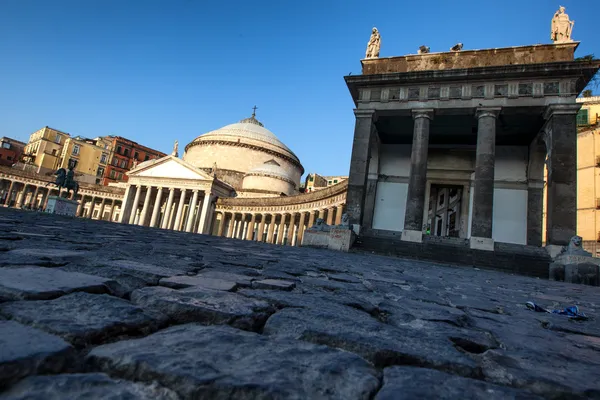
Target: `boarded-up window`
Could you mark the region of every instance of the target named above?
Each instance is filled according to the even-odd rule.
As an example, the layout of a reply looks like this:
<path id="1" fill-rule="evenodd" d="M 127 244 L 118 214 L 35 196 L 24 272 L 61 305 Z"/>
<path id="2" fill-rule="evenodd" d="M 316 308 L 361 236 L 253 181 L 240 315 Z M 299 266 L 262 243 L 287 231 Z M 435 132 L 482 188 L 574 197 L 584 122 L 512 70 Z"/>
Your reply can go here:
<path id="1" fill-rule="evenodd" d="M 589 123 L 588 109 L 580 109 L 580 110 L 577 115 L 577 125 L 588 125 Z"/>

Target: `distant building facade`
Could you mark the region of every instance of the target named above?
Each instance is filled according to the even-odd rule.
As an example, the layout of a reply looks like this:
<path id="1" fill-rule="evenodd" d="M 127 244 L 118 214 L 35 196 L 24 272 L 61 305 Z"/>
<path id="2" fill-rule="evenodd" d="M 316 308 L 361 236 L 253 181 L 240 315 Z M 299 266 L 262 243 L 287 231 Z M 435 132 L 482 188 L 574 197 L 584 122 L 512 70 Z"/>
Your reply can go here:
<path id="1" fill-rule="evenodd" d="M 101 184 L 108 164 L 112 150 L 112 141 L 101 137 L 94 139 L 89 139 L 78 136 L 71 138 L 67 138 L 64 144 L 57 164 L 55 169 L 63 168 L 67 169 L 70 161 L 76 162 L 75 171 L 77 181 L 93 184 Z"/>
<path id="2" fill-rule="evenodd" d="M 107 136 L 103 139 L 109 143 L 112 150 L 109 164 L 107 164 L 100 183 L 107 186 L 109 183 L 124 182 L 128 181 L 127 172 L 135 167 L 140 163 L 151 160 L 161 158 L 166 156 L 166 154 L 139 144 L 131 140 L 118 136 Z"/>
<path id="3" fill-rule="evenodd" d="M 63 147 L 67 139 L 70 138 L 70 134 L 46 126 L 43 128 L 31 134 L 24 151 L 23 159 L 27 165 L 31 167 L 29 169 L 33 172 L 44 174 L 55 170 L 62 152 Z"/>
<path id="4" fill-rule="evenodd" d="M 22 154 L 26 145 L 26 143 L 11 138 L 5 137 L 0 137 L 0 166 L 11 166 L 20 160 Z"/>
<path id="5" fill-rule="evenodd" d="M 324 176 L 314 173 L 309 173 L 306 178 L 304 187 L 306 193 L 308 193 L 327 188 L 328 187 L 342 182 L 347 180 L 348 176 Z"/>

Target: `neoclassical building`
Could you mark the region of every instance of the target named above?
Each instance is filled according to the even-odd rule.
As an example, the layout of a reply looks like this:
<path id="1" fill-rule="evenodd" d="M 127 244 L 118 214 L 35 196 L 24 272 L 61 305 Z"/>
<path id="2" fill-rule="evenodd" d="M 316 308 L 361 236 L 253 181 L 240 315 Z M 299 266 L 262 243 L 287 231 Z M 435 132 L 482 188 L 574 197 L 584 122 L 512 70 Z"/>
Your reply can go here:
<path id="1" fill-rule="evenodd" d="M 186 146 L 182 159 L 178 158 L 177 145 L 171 155 L 142 163 L 128 173 L 129 177 L 123 198 L 123 208 L 119 215 L 119 222 L 158 228 L 223 236 L 245 240 L 253 240 L 282 245 L 300 245 L 305 229 L 313 225 L 317 218 L 323 218 L 329 224 L 339 223 L 344 209 L 347 186 L 345 181 L 314 193 L 303 194 L 299 192 L 300 179 L 304 170 L 297 156 L 260 122 L 253 116 L 199 136 Z"/>

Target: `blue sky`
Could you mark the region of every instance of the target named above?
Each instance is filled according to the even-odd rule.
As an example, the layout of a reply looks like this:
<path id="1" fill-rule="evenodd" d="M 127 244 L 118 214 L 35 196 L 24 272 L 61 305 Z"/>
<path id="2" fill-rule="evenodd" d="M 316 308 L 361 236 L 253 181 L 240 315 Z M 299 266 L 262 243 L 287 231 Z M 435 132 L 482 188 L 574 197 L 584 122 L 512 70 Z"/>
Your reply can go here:
<path id="1" fill-rule="evenodd" d="M 354 124 L 353 105 L 342 76 L 360 73 L 360 63 L 373 25 L 382 33 L 381 57 L 414 53 L 422 43 L 431 47 L 431 51 L 445 51 L 459 41 L 469 50 L 550 42 L 550 19 L 559 5 L 564 5 L 574 24 L 573 39 L 581 41 L 576 57 L 592 53 L 600 57 L 600 36 L 597 31 L 600 0 L 545 0 L 463 1 L 457 0 L 419 1 L 287 0 L 215 1 L 183 0 L 0 0 L 0 135 L 27 141 L 29 134 L 46 125 L 74 134 L 90 137 L 111 134 L 120 135 L 169 153 L 176 138 L 183 146 L 199 135 L 249 116 L 256 103 L 258 119 L 298 155 L 306 170 L 328 175 L 348 174 Z"/>

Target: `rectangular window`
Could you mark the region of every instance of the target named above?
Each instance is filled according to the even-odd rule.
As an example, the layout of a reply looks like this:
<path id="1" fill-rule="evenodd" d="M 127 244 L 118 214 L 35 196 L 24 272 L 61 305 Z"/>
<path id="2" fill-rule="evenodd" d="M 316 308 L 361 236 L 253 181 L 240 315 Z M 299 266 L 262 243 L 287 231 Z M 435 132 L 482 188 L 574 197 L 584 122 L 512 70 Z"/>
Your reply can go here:
<path id="1" fill-rule="evenodd" d="M 124 154 L 127 158 L 129 155 L 129 149 L 124 149 L 123 155 Z"/>
<path id="2" fill-rule="evenodd" d="M 117 148 L 116 152 L 120 154 L 122 153 L 122 148 L 121 146 L 117 146 Z"/>
<path id="3" fill-rule="evenodd" d="M 314 176 L 310 176 L 309 179 L 310 182 L 313 182 L 314 180 Z"/>
<path id="4" fill-rule="evenodd" d="M 111 179 L 115 179 L 115 177 L 116 175 L 114 170 L 111 170 L 110 173 L 110 177 Z"/>
<path id="5" fill-rule="evenodd" d="M 144 161 L 148 161 L 149 159 L 149 155 L 145 155 L 144 160 Z"/>
<path id="6" fill-rule="evenodd" d="M 105 171 L 104 167 L 99 167 L 97 170 L 96 176 L 99 176 L 100 177 L 104 175 L 104 171 Z"/>
<path id="7" fill-rule="evenodd" d="M 55 143 L 60 144 L 61 142 L 61 137 L 58 135 L 56 135 L 55 139 Z"/>
<path id="8" fill-rule="evenodd" d="M 127 166 L 127 161 L 123 160 L 121 160 L 120 167 L 122 168 L 126 168 Z"/>
<path id="9" fill-rule="evenodd" d="M 123 176 L 123 173 L 118 173 L 117 178 L 118 180 L 122 180 Z"/>
<path id="10" fill-rule="evenodd" d="M 338 183 L 338 180 L 336 179 L 334 180 L 333 181 L 334 184 Z"/>
<path id="11" fill-rule="evenodd" d="M 10 149 L 11 147 L 10 143 L 6 142 L 3 142 L 2 145 L 2 147 L 6 149 Z"/>
<path id="12" fill-rule="evenodd" d="M 139 158 L 139 154 L 136 150 L 134 153 L 134 157 L 137 161 Z"/>
<path id="13" fill-rule="evenodd" d="M 332 181 L 330 180 L 329 179 L 328 184 L 332 184 Z"/>
<path id="14" fill-rule="evenodd" d="M 587 125 L 589 124 L 588 115 L 588 109 L 580 109 L 578 113 L 576 118 L 577 120 L 577 125 Z"/>
<path id="15" fill-rule="evenodd" d="M 80 146 L 78 145 L 74 145 L 73 147 L 72 154 L 75 155 L 79 155 L 80 151 Z"/>
<path id="16" fill-rule="evenodd" d="M 10 156 L 7 156 L 7 160 L 10 161 L 14 159 Z"/>
<path id="17" fill-rule="evenodd" d="M 102 153 L 100 160 L 101 165 L 102 164 L 106 164 L 107 162 L 108 155 L 106 153 Z"/>

